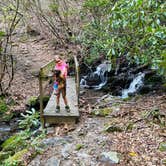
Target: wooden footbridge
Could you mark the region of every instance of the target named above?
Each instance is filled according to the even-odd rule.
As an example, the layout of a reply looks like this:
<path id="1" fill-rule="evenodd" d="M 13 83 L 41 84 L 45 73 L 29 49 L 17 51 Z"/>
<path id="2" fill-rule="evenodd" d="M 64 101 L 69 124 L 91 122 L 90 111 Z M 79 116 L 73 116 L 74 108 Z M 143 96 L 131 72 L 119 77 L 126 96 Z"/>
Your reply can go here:
<path id="1" fill-rule="evenodd" d="M 75 77 L 68 77 L 67 80 L 67 97 L 71 112 L 66 112 L 65 109 L 64 103 L 61 95 L 60 102 L 60 112 L 58 113 L 54 110 L 56 110 L 56 97 L 52 91 L 52 93 L 50 98 L 45 108 L 44 109 L 43 100 L 43 93 L 44 95 L 43 85 L 45 81 L 52 77 L 51 74 L 50 74 L 55 65 L 55 61 L 53 60 L 48 63 L 42 67 L 41 68 L 39 74 L 39 80 L 40 100 L 40 116 L 42 124 L 42 125 L 44 128 L 46 123 L 52 124 L 61 123 L 74 123 L 78 120 L 79 116 L 78 106 L 79 100 L 79 67 L 78 62 L 76 57 L 74 57 L 75 67 Z"/>

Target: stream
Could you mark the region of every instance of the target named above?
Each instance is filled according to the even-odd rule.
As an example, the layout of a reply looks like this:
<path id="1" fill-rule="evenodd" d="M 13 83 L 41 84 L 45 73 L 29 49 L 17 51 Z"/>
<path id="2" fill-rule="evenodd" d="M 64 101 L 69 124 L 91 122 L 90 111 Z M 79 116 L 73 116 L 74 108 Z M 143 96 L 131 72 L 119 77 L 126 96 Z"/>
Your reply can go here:
<path id="1" fill-rule="evenodd" d="M 18 131 L 18 118 L 14 118 L 9 122 L 0 122 L 0 145 L 7 139 L 11 136 Z"/>
<path id="2" fill-rule="evenodd" d="M 92 71 L 87 74 L 88 75 L 82 76 L 80 83 L 81 88 L 85 88 L 89 89 L 100 90 L 105 86 L 106 87 L 109 82 L 109 73 L 111 70 L 110 64 L 105 63 L 98 65 L 95 71 Z M 129 75 L 126 79 L 124 76 L 124 87 L 128 87 L 129 88 L 125 88 L 119 89 L 119 93 L 121 94 L 121 98 L 126 98 L 136 93 L 144 86 L 144 82 L 145 74 L 144 72 L 140 72 L 133 75 L 134 74 L 130 74 L 128 71 Z M 125 81 L 126 80 L 128 79 L 129 78 L 131 79 L 130 83 Z M 132 79 L 130 78 L 132 75 Z M 119 77 L 118 80 L 120 77 L 119 75 Z"/>

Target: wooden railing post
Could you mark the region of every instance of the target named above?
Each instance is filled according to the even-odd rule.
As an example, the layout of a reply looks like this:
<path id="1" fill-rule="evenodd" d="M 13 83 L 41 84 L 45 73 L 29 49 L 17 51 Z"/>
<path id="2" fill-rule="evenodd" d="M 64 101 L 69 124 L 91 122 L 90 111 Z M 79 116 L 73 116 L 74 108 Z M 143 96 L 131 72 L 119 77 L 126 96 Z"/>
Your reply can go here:
<path id="1" fill-rule="evenodd" d="M 80 86 L 80 82 L 79 69 L 79 64 L 76 56 L 74 56 L 75 68 L 75 70 L 76 74 L 75 72 L 76 85 L 77 99 L 78 105 L 79 103 L 79 96 Z"/>
<path id="2" fill-rule="evenodd" d="M 40 102 L 40 117 L 42 125 L 42 128 L 46 127 L 45 126 L 45 124 L 43 114 L 43 87 L 42 83 L 43 71 L 41 67 L 39 74 L 39 86 L 40 98 L 39 96 Z"/>

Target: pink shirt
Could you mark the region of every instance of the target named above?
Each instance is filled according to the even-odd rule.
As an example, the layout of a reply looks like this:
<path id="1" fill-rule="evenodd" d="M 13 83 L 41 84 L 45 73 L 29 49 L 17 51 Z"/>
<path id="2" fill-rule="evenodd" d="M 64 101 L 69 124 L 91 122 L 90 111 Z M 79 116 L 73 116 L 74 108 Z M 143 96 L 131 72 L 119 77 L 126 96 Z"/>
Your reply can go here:
<path id="1" fill-rule="evenodd" d="M 67 77 L 67 73 L 68 65 L 63 61 L 59 64 L 58 62 L 55 66 L 55 70 L 60 70 L 65 78 Z"/>

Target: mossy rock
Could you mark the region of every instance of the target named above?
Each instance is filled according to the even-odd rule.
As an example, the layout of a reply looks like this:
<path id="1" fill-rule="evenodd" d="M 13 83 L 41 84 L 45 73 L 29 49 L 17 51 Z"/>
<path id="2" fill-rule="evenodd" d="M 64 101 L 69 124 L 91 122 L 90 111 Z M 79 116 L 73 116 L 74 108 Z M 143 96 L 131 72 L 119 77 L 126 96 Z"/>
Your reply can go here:
<path id="1" fill-rule="evenodd" d="M 5 141 L 1 146 L 3 148 L 4 148 L 8 146 L 13 143 L 16 139 L 17 135 L 13 135 L 15 136 L 12 136 Z"/>
<path id="2" fill-rule="evenodd" d="M 35 96 L 31 96 L 28 100 L 26 105 L 30 108 L 29 109 L 35 108 L 35 110 L 39 110 L 40 108 L 40 102 L 39 97 Z M 44 107 L 45 107 L 49 100 L 50 96 L 46 96 L 48 95 L 44 96 L 43 97 L 43 103 Z"/>
<path id="3" fill-rule="evenodd" d="M 78 151 L 84 147 L 84 145 L 82 144 L 77 144 L 76 147 L 77 152 Z"/>
<path id="4" fill-rule="evenodd" d="M 161 144 L 160 142 L 159 149 L 160 151 L 165 152 L 166 150 L 166 142 L 162 142 Z"/>
<path id="5" fill-rule="evenodd" d="M 27 146 L 26 143 L 25 139 L 21 134 L 19 135 L 20 134 L 12 136 L 4 142 L 1 146 L 3 151 L 5 152 L 10 151 L 14 151 L 12 150 L 16 151 L 20 150 L 26 147 Z"/>
<path id="6" fill-rule="evenodd" d="M 109 132 L 122 132 L 124 130 L 122 128 L 118 126 L 113 124 L 114 125 L 107 125 L 104 130 L 104 131 Z"/>
<path id="7" fill-rule="evenodd" d="M 110 108 L 104 108 L 102 109 L 94 110 L 92 113 L 97 116 L 105 116 L 103 117 L 107 116 L 111 114 L 113 110 Z"/>
<path id="8" fill-rule="evenodd" d="M 4 164 L 8 165 L 7 164 L 11 166 L 19 165 L 23 165 L 23 159 L 24 155 L 29 151 L 26 149 L 24 149 L 16 153 L 12 156 L 5 160 L 4 163 Z"/>

